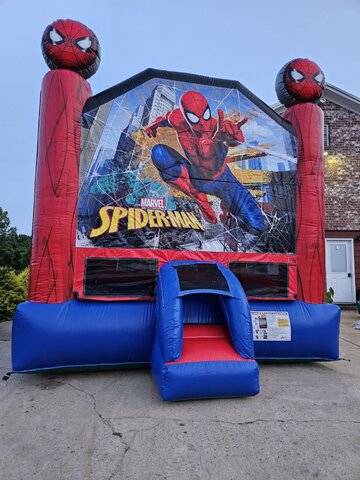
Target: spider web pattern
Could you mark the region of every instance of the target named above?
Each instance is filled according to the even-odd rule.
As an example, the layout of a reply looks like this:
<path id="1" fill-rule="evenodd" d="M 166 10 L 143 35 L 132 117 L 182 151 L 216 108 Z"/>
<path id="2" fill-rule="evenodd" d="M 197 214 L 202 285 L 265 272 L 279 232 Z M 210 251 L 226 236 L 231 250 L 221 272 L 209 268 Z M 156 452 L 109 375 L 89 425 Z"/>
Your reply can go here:
<path id="1" fill-rule="evenodd" d="M 153 248 L 196 251 L 294 253 L 295 241 L 295 171 L 277 172 L 275 181 L 249 186 L 262 198 L 271 195 L 274 202 L 271 212 L 266 211 L 266 205 L 261 204 L 266 229 L 260 234 L 251 233 L 248 228 L 232 215 L 214 224 L 209 224 L 203 219 L 200 209 L 193 199 L 163 181 L 151 159 L 151 149 L 157 143 L 165 144 L 177 150 L 185 159 L 185 155 L 173 130 L 169 128 L 159 129 L 155 140 L 144 136 L 143 129 L 148 125 L 151 113 L 149 108 L 156 89 L 164 85 L 169 98 L 165 98 L 163 110 L 159 109 L 160 116 L 177 107 L 179 96 L 191 89 L 199 90 L 199 86 L 177 81 L 163 81 L 139 87 L 116 98 L 108 105 L 101 107 L 95 112 L 89 112 L 83 116 L 85 137 L 80 168 L 87 172 L 81 179 L 78 209 L 78 225 L 77 246 L 135 248 Z M 98 211 L 101 207 L 110 205 L 127 208 L 141 208 L 141 198 L 166 198 L 166 210 L 194 213 L 206 230 L 176 229 L 171 227 L 153 228 L 146 226 L 141 229 L 128 231 L 126 218 L 120 220 L 118 232 L 90 240 L 89 231 L 99 225 Z M 206 87 L 202 90 L 212 109 L 212 116 L 216 119 L 216 112 L 220 107 L 228 118 L 249 114 L 254 118 L 260 117 L 263 112 L 251 105 L 251 111 L 237 90 Z M 238 155 L 232 171 L 247 171 L 242 163 L 249 156 L 245 148 Z M 219 220 L 222 212 L 219 198 L 207 195 L 210 203 Z M 279 194 L 276 182 L 280 179 L 281 186 L 288 185 L 286 196 Z M 173 108 L 166 108 L 166 101 L 173 98 Z M 280 157 L 285 153 L 277 153 L 275 148 L 269 152 Z M 270 156 L 265 148 L 258 156 Z"/>

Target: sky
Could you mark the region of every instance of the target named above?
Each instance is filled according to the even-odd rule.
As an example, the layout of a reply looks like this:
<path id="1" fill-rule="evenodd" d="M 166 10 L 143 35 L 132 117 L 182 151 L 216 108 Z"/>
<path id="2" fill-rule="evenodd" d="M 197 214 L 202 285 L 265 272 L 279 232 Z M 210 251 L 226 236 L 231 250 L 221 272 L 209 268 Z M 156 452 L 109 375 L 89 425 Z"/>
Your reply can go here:
<path id="1" fill-rule="evenodd" d="M 38 112 L 41 81 L 48 68 L 42 56 L 40 44 L 43 31 L 53 20 L 70 18 L 84 23 L 96 33 L 101 46 L 101 62 L 98 72 L 89 79 L 94 95 L 149 67 L 173 71 L 192 73 L 239 81 L 270 106 L 277 102 L 274 84 L 277 73 L 286 62 L 299 57 L 308 58 L 316 62 L 323 70 L 328 82 L 360 98 L 360 0 L 199 0 L 63 0 L 59 1 L 29 0 L 0 0 L 0 63 L 1 67 L 0 84 L 1 99 L 0 136 L 2 147 L 0 158 L 0 207 L 8 212 L 12 226 L 17 227 L 18 233 L 31 234 L 36 158 Z"/>

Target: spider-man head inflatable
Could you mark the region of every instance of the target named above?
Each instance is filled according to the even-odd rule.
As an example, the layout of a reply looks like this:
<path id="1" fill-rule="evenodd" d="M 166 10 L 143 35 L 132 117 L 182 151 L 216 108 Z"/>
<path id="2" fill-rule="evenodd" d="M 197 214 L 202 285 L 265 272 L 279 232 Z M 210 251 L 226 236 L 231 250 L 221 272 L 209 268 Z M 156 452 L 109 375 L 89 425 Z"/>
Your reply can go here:
<path id="1" fill-rule="evenodd" d="M 210 108 L 206 99 L 201 93 L 194 91 L 189 91 L 184 93 L 180 99 L 180 108 L 183 115 L 186 121 L 192 130 L 203 133 L 212 131 L 212 126 L 210 121 L 211 117 L 211 113 Z"/>
<path id="2" fill-rule="evenodd" d="M 96 72 L 100 62 L 100 48 L 98 40 L 94 33 L 86 26 L 80 22 L 67 19 L 68 20 L 57 20 L 51 24 L 46 28 L 42 38 L 42 51 L 46 62 L 50 69 L 68 69 L 77 72 L 86 79 L 92 76 Z"/>
<path id="3" fill-rule="evenodd" d="M 325 77 L 319 66 L 311 60 L 299 58 L 291 61 L 284 65 L 277 75 L 275 87 L 279 101 L 288 107 L 298 103 L 312 102 L 316 102 L 320 99 L 325 86 Z"/>

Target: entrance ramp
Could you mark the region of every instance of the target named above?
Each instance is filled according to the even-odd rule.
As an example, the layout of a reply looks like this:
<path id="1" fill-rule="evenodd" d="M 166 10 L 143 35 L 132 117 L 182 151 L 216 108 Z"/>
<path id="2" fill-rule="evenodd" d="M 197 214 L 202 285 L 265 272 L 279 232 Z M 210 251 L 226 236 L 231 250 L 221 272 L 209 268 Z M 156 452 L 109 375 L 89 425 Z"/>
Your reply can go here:
<path id="1" fill-rule="evenodd" d="M 166 262 L 159 272 L 157 294 L 157 314 L 156 337 L 152 353 L 151 369 L 163 400 L 183 400 L 199 398 L 238 397 L 256 395 L 259 391 L 259 371 L 254 355 L 251 320 L 248 301 L 239 281 L 228 269 L 219 263 L 191 261 Z"/>

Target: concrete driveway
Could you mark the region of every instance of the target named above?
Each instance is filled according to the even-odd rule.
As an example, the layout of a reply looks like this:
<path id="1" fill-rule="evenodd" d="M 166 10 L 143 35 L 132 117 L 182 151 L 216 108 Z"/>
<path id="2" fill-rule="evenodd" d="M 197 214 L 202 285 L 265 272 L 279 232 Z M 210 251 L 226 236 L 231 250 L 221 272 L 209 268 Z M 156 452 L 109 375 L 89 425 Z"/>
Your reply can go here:
<path id="1" fill-rule="evenodd" d="M 344 311 L 342 315 L 341 356 L 351 361 L 284 365 L 261 365 L 261 393 L 255 398 L 167 403 L 161 401 L 148 369 L 99 373 L 47 374 L 12 375 L 6 386 L 0 386 L 0 480 L 116 480 L 120 479 L 143 480 L 257 480 L 360 479 L 360 332 L 351 327 L 360 316 L 354 311 Z M 10 338 L 11 322 L 0 324 L 0 377 L 10 369 Z"/>

